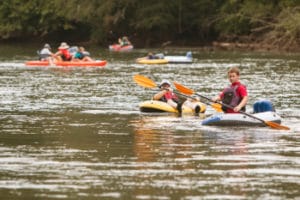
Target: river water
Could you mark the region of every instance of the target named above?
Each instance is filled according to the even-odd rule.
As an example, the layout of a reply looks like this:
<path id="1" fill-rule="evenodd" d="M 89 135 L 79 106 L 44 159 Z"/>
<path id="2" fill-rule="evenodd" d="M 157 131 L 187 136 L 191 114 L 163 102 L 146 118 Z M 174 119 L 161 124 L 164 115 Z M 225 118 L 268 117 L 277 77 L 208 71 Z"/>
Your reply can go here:
<path id="1" fill-rule="evenodd" d="M 195 60 L 194 64 L 139 65 L 134 60 L 150 51 L 183 56 L 187 49 L 170 50 L 154 49 L 141 49 L 126 53 L 112 53 L 105 49 L 91 49 L 94 57 L 108 60 L 107 67 L 100 68 L 26 67 L 24 61 L 35 59 L 35 52 L 24 46 L 7 46 L 0 47 L 0 114 L 0 199 L 183 199 L 187 200 L 204 199 L 297 199 L 300 195 L 300 99 L 300 60 L 299 54 L 284 54 L 204 51 L 192 49 Z M 250 98 L 247 109 L 251 111 L 251 106 L 257 99 L 271 99 L 284 125 L 290 127 L 290 131 L 275 130 L 267 127 L 213 127 L 201 126 L 202 117 L 184 115 L 180 118 L 171 114 L 144 114 L 139 111 L 138 104 L 151 98 L 155 91 L 138 86 L 133 80 L 133 75 L 140 74 L 148 77 L 158 83 L 162 78 L 178 82 L 208 97 L 215 96 L 228 82 L 226 72 L 230 66 L 239 66 L 242 72 L 241 79 L 247 86 Z M 210 115 L 216 112 L 208 106 L 205 114 Z"/>

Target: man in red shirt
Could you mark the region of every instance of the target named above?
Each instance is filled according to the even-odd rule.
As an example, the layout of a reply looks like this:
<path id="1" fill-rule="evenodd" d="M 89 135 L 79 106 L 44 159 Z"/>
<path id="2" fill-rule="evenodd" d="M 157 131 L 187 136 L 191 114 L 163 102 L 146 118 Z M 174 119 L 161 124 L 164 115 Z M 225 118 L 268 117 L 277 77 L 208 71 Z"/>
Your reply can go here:
<path id="1" fill-rule="evenodd" d="M 223 90 L 218 96 L 212 99 L 214 102 L 221 101 L 225 104 L 228 105 L 233 108 L 233 109 L 223 106 L 222 108 L 225 113 L 239 113 L 239 111 L 245 111 L 245 107 L 247 103 L 248 99 L 248 96 L 246 86 L 240 83 L 240 73 L 238 68 L 236 67 L 232 67 L 228 72 L 228 76 L 229 80 L 231 83 L 231 85 Z"/>

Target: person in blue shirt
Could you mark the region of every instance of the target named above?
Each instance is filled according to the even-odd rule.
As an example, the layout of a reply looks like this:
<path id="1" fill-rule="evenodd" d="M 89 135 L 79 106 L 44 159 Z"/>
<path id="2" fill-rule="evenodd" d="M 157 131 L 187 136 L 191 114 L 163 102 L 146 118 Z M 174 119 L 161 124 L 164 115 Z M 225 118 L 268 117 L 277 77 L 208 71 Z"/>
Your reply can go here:
<path id="1" fill-rule="evenodd" d="M 93 61 L 93 59 L 89 56 L 89 52 L 85 51 L 85 48 L 81 46 L 82 47 L 79 47 L 77 52 L 75 54 L 72 60 L 73 61 Z"/>

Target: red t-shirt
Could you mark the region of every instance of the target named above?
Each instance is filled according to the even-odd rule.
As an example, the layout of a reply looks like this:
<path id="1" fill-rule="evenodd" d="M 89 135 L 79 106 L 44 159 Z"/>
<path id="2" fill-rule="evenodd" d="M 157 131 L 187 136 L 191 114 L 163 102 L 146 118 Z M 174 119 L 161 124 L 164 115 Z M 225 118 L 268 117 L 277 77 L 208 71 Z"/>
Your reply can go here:
<path id="1" fill-rule="evenodd" d="M 238 85 L 237 89 L 236 90 L 236 94 L 242 99 L 246 96 L 248 96 L 246 86 L 242 84 L 239 82 L 235 82 L 231 84 L 231 87 L 234 87 Z M 237 113 L 239 112 L 235 112 L 233 109 L 227 108 L 226 113 Z M 223 90 L 220 95 L 221 99 L 224 97 L 224 90 Z"/>

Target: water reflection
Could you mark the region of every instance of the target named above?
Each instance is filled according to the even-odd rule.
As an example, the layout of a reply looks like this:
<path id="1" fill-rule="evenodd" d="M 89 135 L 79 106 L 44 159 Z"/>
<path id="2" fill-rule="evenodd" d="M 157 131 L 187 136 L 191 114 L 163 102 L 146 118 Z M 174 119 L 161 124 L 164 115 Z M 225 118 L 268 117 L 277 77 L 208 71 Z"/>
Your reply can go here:
<path id="1" fill-rule="evenodd" d="M 291 178 L 295 175 L 290 168 L 284 169 L 285 162 L 289 163 L 294 162 L 296 157 L 282 156 L 281 152 L 289 142 L 285 140 L 286 134 L 267 128 L 257 128 L 255 132 L 249 132 L 249 127 L 239 127 L 239 129 L 233 132 L 220 128 L 209 127 L 190 130 L 190 123 L 196 124 L 199 119 L 180 119 L 183 124 L 181 128 L 177 129 L 178 119 L 172 117 L 160 116 L 142 116 L 138 120 L 133 122 L 135 129 L 135 154 L 138 158 L 137 161 L 145 163 L 143 169 L 163 168 L 168 170 L 168 174 L 172 173 L 181 179 L 170 179 L 165 173 L 166 179 L 164 182 L 164 187 L 172 187 L 178 190 L 185 188 L 186 192 L 196 190 L 201 193 L 201 197 L 212 198 L 227 198 L 222 195 L 217 195 L 229 189 L 231 194 L 227 197 L 230 198 L 248 198 L 248 191 L 258 187 L 263 191 L 270 191 L 272 187 L 281 187 L 287 183 L 280 178 L 286 178 L 293 182 Z M 216 195 L 209 194 L 205 196 L 205 191 L 209 188 L 215 188 Z M 152 183 L 153 188 L 163 186 L 154 177 Z M 278 170 L 267 170 L 266 166 L 278 166 Z M 249 182 L 257 186 L 246 189 Z M 257 193 L 256 197 L 264 198 L 263 193 Z M 274 181 L 278 181 L 277 186 L 273 185 Z M 193 198 L 200 197 L 195 195 Z M 151 175 L 148 179 L 152 179 Z M 262 183 L 261 179 L 265 179 Z M 155 168 L 153 163 L 156 163 Z"/>

